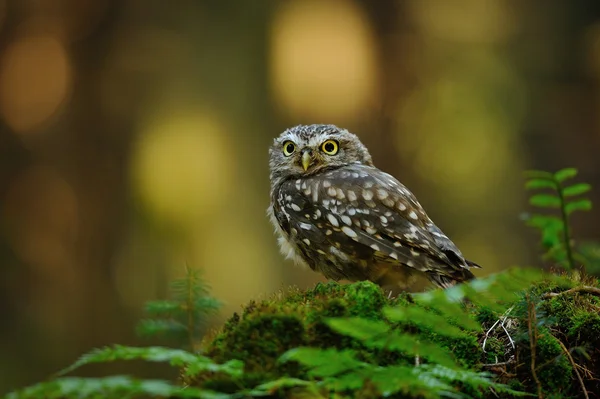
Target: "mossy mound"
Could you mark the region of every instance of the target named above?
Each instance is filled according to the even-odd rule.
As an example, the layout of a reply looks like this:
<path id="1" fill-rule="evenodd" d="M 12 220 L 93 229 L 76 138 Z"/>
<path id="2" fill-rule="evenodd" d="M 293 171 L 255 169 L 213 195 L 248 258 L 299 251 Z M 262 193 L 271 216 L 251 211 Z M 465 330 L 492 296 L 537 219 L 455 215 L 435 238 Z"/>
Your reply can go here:
<path id="1" fill-rule="evenodd" d="M 531 287 L 528 294 L 515 303 L 502 328 L 497 328 L 487 336 L 485 352 L 482 347 L 485 332 L 502 316 L 473 304 L 467 305 L 472 317 L 482 325 L 481 333 L 467 332 L 459 338 L 449 338 L 412 323 L 388 324 L 399 331 L 419 334 L 447 349 L 463 367 L 476 371 L 490 371 L 497 374 L 497 379 L 516 389 L 526 391 L 537 395 L 538 384 L 531 370 L 532 353 L 530 341 L 531 315 L 530 303 L 534 303 L 535 370 L 545 398 L 583 398 L 583 391 L 574 368 L 575 364 L 588 392 L 600 392 L 600 321 L 600 297 L 584 293 L 564 293 L 553 297 L 547 293 L 563 291 L 574 286 L 561 287 L 544 282 Z M 361 360 L 382 366 L 414 364 L 415 359 L 396 352 L 369 349 L 355 339 L 341 335 L 330 329 L 324 321 L 331 317 L 359 317 L 374 320 L 384 321 L 383 308 L 397 304 L 415 306 L 409 293 L 390 300 L 379 287 L 369 282 L 362 282 L 344 285 L 330 282 L 306 291 L 297 290 L 267 300 L 250 302 L 240 314 L 234 314 L 217 334 L 204 342 L 204 354 L 219 363 L 234 359 L 241 359 L 245 365 L 243 376 L 234 380 L 227 376 L 211 374 L 201 375 L 185 383 L 222 392 L 238 392 L 281 377 L 311 379 L 303 368 L 295 363 L 279 363 L 278 358 L 289 349 L 303 347 L 353 349 Z M 470 397 L 496 397 L 491 393 L 463 392 Z M 282 392 L 276 393 L 272 397 L 288 397 Z M 402 398 L 416 398 L 421 396 L 396 396 Z M 372 390 L 367 382 L 363 389 Z"/>

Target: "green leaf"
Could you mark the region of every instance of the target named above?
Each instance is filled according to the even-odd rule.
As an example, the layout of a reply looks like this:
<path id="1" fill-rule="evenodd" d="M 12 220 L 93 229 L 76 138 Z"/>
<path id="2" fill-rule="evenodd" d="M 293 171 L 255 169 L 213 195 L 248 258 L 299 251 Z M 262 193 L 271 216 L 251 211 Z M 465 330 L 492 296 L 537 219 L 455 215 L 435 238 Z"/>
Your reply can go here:
<path id="1" fill-rule="evenodd" d="M 592 209 L 592 203 L 589 199 L 583 198 L 585 199 L 574 200 L 576 201 L 569 202 L 565 205 L 565 209 L 566 211 L 569 215 L 575 211 L 579 210 L 582 211 L 588 211 Z"/>
<path id="2" fill-rule="evenodd" d="M 533 214 L 535 215 L 530 216 L 526 223 L 529 226 L 537 228 L 545 232 L 551 232 L 554 234 L 558 234 L 562 232 L 564 225 L 562 219 L 556 216 Z"/>
<path id="3" fill-rule="evenodd" d="M 351 317 L 349 318 L 330 318 L 325 321 L 327 325 L 335 331 L 343 335 L 349 336 L 362 341 L 370 340 L 389 332 L 390 328 L 384 321 L 378 321 L 356 317 Z"/>
<path id="4" fill-rule="evenodd" d="M 231 395 L 219 393 L 194 387 L 184 387 L 161 380 L 143 380 L 125 376 L 111 376 L 102 378 L 89 378 L 67 377 L 41 383 L 7 394 L 6 399 L 56 399 L 69 398 L 90 399 L 114 397 L 124 398 L 149 397 L 163 398 L 168 397 L 210 399 L 229 399 Z"/>
<path id="5" fill-rule="evenodd" d="M 586 183 L 580 183 L 567 187 L 563 189 L 563 195 L 567 197 L 580 195 L 590 191 L 591 189 L 591 185 Z"/>
<path id="6" fill-rule="evenodd" d="M 366 346 L 400 352 L 413 357 L 419 356 L 432 362 L 452 368 L 459 367 L 452 355 L 448 350 L 438 344 L 430 342 L 424 338 L 414 335 L 392 331 L 383 338 L 379 338 L 372 341 L 365 342 Z"/>
<path id="7" fill-rule="evenodd" d="M 527 189 L 539 189 L 548 188 L 556 190 L 558 188 L 556 182 L 552 180 L 542 179 L 532 179 L 528 181 L 527 181 L 525 185 L 526 190 Z"/>
<path id="8" fill-rule="evenodd" d="M 279 362 L 286 363 L 291 361 L 295 361 L 309 368 L 309 375 L 316 377 L 329 377 L 338 375 L 348 371 L 357 369 L 368 366 L 368 364 L 358 360 L 355 356 L 355 352 L 351 350 L 345 350 L 339 351 L 333 348 L 323 349 L 308 347 L 297 347 L 289 350 L 279 357 Z"/>
<path id="9" fill-rule="evenodd" d="M 58 375 L 63 375 L 83 366 L 94 363 L 106 363 L 116 361 L 141 360 L 152 362 L 164 362 L 176 367 L 183 367 L 194 363 L 214 364 L 211 359 L 182 350 L 156 346 L 148 347 L 133 347 L 118 345 L 113 345 L 115 346 L 96 349 L 88 353 L 81 356 L 76 362 L 59 372 Z"/>
<path id="10" fill-rule="evenodd" d="M 150 319 L 142 319 L 136 327 L 136 333 L 141 337 L 165 336 L 170 337 L 187 337 L 188 332 L 186 326 L 177 321 L 168 319 L 166 320 L 156 319 L 158 320 Z"/>
<path id="11" fill-rule="evenodd" d="M 560 199 L 556 196 L 548 194 L 537 194 L 530 197 L 529 202 L 533 206 L 549 208 L 558 208 L 560 205 Z"/>
<path id="12" fill-rule="evenodd" d="M 577 169 L 573 168 L 566 168 L 555 172 L 554 177 L 557 181 L 561 183 L 566 180 L 572 178 L 576 176 L 578 172 Z"/>
<path id="13" fill-rule="evenodd" d="M 425 327 L 436 332 L 436 334 L 444 335 L 450 337 L 462 337 L 466 334 L 461 329 L 449 323 L 446 317 L 436 314 L 429 310 L 413 305 L 407 306 L 386 307 L 383 310 L 385 317 L 394 322 L 414 322 L 416 325 Z"/>

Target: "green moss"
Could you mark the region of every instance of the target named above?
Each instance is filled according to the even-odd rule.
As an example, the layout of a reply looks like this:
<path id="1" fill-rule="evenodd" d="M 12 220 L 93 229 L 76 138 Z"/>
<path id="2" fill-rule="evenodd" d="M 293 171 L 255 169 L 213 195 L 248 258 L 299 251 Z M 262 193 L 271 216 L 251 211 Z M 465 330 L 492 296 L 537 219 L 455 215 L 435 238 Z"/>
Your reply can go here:
<path id="1" fill-rule="evenodd" d="M 234 314 L 218 334 L 205 342 L 205 354 L 219 362 L 240 358 L 245 364 L 245 374 L 236 381 L 217 375 L 202 375 L 188 383 L 227 392 L 234 392 L 285 376 L 306 379 L 311 379 L 300 366 L 294 363 L 279 364 L 278 358 L 289 349 L 301 346 L 324 348 L 353 349 L 361 360 L 382 366 L 398 364 L 413 365 L 414 359 L 395 352 L 367 348 L 361 342 L 335 332 L 326 325 L 325 319 L 331 317 L 358 317 L 376 320 L 384 320 L 382 309 L 389 305 L 418 306 L 406 292 L 391 300 L 377 285 L 367 282 L 344 285 L 331 282 L 318 285 L 307 291 L 293 290 L 285 295 L 279 294 L 267 300 L 250 302 L 240 314 Z M 558 286 L 547 281 L 531 286 L 528 299 L 524 296 L 516 300 L 507 325 L 516 344 L 516 352 L 509 349 L 507 332 L 499 328 L 487 337 L 486 352 L 481 351 L 484 332 L 502 316 L 493 309 L 471 305 L 467 306 L 473 318 L 483 325 L 481 330 L 452 338 L 437 333 L 434 328 L 427 329 L 412 322 L 388 324 L 402 333 L 416 333 L 446 348 L 462 366 L 472 370 L 482 370 L 481 363 L 504 363 L 512 357 L 518 359 L 514 365 L 494 367 L 490 370 L 497 372 L 499 380 L 513 388 L 536 394 L 537 388 L 531 373 L 531 349 L 529 341 L 528 300 L 536 303 L 537 338 L 536 347 L 536 372 L 542 384 L 545 397 L 579 397 L 580 389 L 575 379 L 573 367 L 561 346 L 560 341 L 570 350 L 576 362 L 585 367 L 596 376 L 600 375 L 600 298 L 584 294 L 564 295 L 542 299 L 545 293 L 562 291 L 575 285 Z M 488 397 L 466 385 L 463 392 L 473 398 Z M 580 346 L 593 356 L 589 359 L 573 348 Z M 588 389 L 600 389 L 597 383 L 590 381 L 585 383 Z"/>
<path id="2" fill-rule="evenodd" d="M 570 363 L 560 345 L 559 341 L 552 335 L 550 331 L 546 329 L 541 329 L 536 343 L 537 353 L 538 377 L 542 383 L 542 387 L 550 393 L 556 393 L 564 391 L 571 383 L 573 369 Z"/>

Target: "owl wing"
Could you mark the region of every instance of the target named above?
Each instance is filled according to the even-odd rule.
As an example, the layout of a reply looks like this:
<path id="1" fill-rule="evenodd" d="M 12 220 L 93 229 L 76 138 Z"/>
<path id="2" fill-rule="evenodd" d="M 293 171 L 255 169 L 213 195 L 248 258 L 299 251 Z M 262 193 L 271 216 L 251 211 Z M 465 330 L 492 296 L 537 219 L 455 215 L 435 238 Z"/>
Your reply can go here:
<path id="1" fill-rule="evenodd" d="M 323 248 L 336 248 L 351 258 L 364 259 L 374 259 L 385 262 L 399 263 L 423 272 L 432 272 L 452 275 L 458 270 L 467 270 L 471 267 L 454 244 L 431 221 L 412 193 L 392 176 L 373 167 L 361 165 L 351 165 L 331 170 L 308 178 L 288 182 L 303 195 L 295 196 L 291 206 L 286 208 L 287 220 L 296 227 L 298 237 Z"/>

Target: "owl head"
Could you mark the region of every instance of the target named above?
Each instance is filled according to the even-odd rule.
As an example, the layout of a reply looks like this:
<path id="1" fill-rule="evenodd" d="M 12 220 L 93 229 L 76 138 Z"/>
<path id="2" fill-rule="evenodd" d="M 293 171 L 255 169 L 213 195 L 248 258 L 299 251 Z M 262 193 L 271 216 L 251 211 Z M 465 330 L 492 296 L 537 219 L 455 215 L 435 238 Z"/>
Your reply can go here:
<path id="1" fill-rule="evenodd" d="M 351 164 L 361 164 L 373 166 L 371 156 L 366 148 L 354 134 L 330 124 L 314 124 L 312 125 L 299 125 L 288 129 L 275 139 L 269 150 L 271 181 L 292 177 L 297 177 L 316 174 L 328 170 Z"/>

